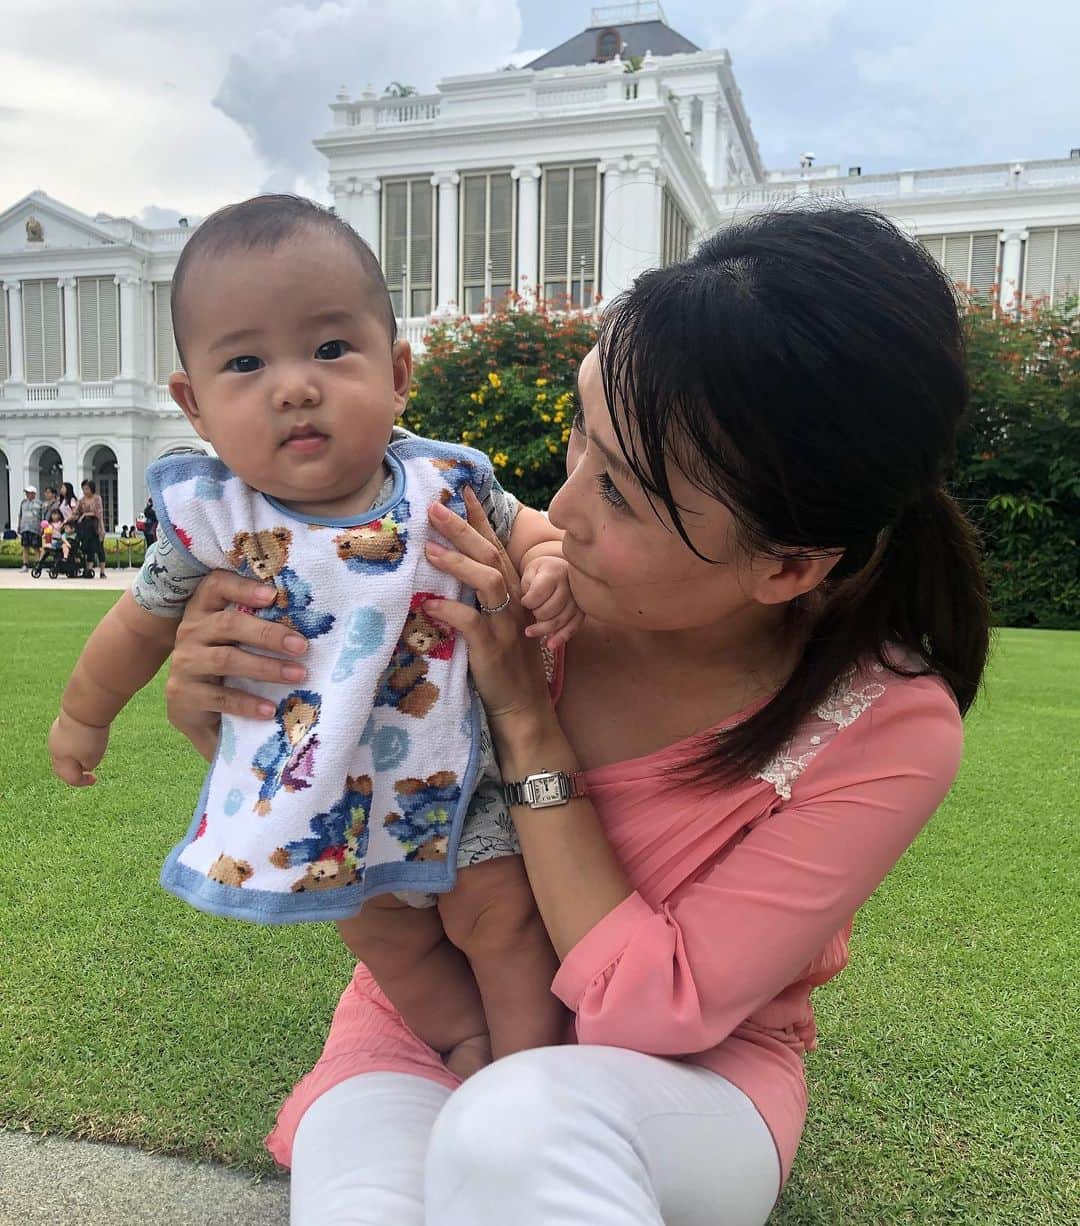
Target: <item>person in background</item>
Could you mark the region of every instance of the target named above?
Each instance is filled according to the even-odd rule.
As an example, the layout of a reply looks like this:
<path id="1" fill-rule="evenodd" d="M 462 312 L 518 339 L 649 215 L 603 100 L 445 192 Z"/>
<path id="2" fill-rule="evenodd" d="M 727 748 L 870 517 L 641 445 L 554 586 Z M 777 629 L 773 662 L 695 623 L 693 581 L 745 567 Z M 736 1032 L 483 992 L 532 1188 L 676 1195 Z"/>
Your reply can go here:
<path id="1" fill-rule="evenodd" d="M 42 528 L 42 546 L 39 559 L 43 564 L 50 554 L 63 555 L 64 544 L 63 539 L 63 532 L 64 522 L 58 505 L 54 505 L 48 513 Z"/>
<path id="2" fill-rule="evenodd" d="M 62 482 L 60 487 L 59 504 L 63 519 L 65 524 L 75 516 L 78 503 L 78 500 L 75 495 L 74 488 L 70 482 Z"/>
<path id="3" fill-rule="evenodd" d="M 18 515 L 18 530 L 20 537 L 22 560 L 21 573 L 27 573 L 36 558 L 41 546 L 41 525 L 43 505 L 38 496 L 36 486 L 29 484 L 24 489 L 24 498 L 20 504 Z"/>
<path id="4" fill-rule="evenodd" d="M 102 500 L 96 489 L 94 480 L 87 479 L 82 482 L 82 497 L 77 504 L 75 518 L 78 525 L 78 532 L 89 568 L 97 562 L 99 569 L 99 578 L 105 579 L 104 528 L 104 512 Z"/>
<path id="5" fill-rule="evenodd" d="M 55 487 L 49 486 L 45 487 L 42 500 L 43 504 L 42 519 L 42 529 L 44 533 L 44 525 L 49 522 L 51 511 L 55 508 L 59 508 L 59 497 Z"/>
<path id="6" fill-rule="evenodd" d="M 154 542 L 157 535 L 158 519 L 152 497 L 148 497 L 143 513 L 143 526 L 142 531 L 148 549 Z"/>

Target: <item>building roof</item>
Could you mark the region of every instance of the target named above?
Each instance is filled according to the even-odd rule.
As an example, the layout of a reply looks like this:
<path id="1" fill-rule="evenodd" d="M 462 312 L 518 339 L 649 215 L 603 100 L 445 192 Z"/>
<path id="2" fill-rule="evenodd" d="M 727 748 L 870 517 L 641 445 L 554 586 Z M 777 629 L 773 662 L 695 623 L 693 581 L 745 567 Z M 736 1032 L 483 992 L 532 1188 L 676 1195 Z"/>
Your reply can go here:
<path id="1" fill-rule="evenodd" d="M 621 58 L 625 60 L 632 56 L 644 56 L 648 50 L 655 56 L 698 52 L 700 48 L 660 20 L 647 20 L 605 25 L 592 25 L 570 39 L 525 65 L 529 69 L 544 69 L 556 67 L 583 66 L 598 60 L 598 37 L 606 30 L 617 30 L 622 40 Z"/>

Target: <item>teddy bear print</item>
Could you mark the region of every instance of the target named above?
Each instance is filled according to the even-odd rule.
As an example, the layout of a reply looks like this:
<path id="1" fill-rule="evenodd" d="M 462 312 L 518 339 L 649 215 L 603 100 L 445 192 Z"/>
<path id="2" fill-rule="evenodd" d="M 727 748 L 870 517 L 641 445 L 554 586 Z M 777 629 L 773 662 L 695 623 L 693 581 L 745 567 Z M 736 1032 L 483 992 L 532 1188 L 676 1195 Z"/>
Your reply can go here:
<path id="1" fill-rule="evenodd" d="M 309 821 L 311 835 L 276 849 L 269 858 L 273 866 L 284 869 L 304 865 L 304 874 L 291 885 L 292 892 L 323 890 L 351 885 L 359 880 L 362 865 L 367 853 L 369 831 L 368 826 L 372 796 L 372 781 L 369 775 L 348 778 L 342 797 L 325 813 L 318 814 Z"/>
<path id="2" fill-rule="evenodd" d="M 410 602 L 410 610 L 390 661 L 376 686 L 375 707 L 389 706 L 416 718 L 425 718 L 439 697 L 439 688 L 428 679 L 428 661 L 432 659 L 448 660 L 453 656 L 454 632 L 450 629 L 436 624 L 425 614 L 421 605 L 435 593 L 415 593 Z"/>
<path id="3" fill-rule="evenodd" d="M 426 779 L 410 778 L 398 781 L 395 785 L 400 811 L 389 814 L 384 820 L 385 828 L 405 850 L 407 861 L 426 861 L 445 860 L 448 852 L 451 823 L 460 799 L 461 791 L 456 775 L 451 772 L 442 771 L 429 775 Z"/>
<path id="4" fill-rule="evenodd" d="M 463 492 L 465 485 L 471 485 L 475 491 L 478 485 L 476 468 L 472 462 L 464 459 L 450 459 L 438 458 L 431 461 L 445 482 L 448 488 L 442 491 L 441 501 L 457 514 L 465 515 Z"/>
<path id="5" fill-rule="evenodd" d="M 408 504 L 403 498 L 394 510 L 368 523 L 347 528 L 333 539 L 338 555 L 350 571 L 358 574 L 385 573 L 393 572 L 399 567 L 405 556 L 408 536 L 405 525 L 410 513 Z"/>
<path id="6" fill-rule="evenodd" d="M 289 553 L 292 542 L 292 533 L 288 528 L 279 527 L 250 533 L 244 530 L 235 535 L 228 559 L 240 574 L 273 584 L 276 590 L 275 600 L 270 606 L 254 611 L 257 616 L 283 624 L 309 639 L 320 637 L 330 630 L 336 620 L 332 614 L 318 612 L 310 608 L 313 598 L 310 585 L 288 566 Z"/>
<path id="7" fill-rule="evenodd" d="M 241 887 L 252 876 L 254 871 L 250 863 L 244 860 L 239 860 L 225 854 L 220 854 L 209 869 L 207 874 L 209 879 L 226 886 Z"/>
<path id="8" fill-rule="evenodd" d="M 290 793 L 308 789 L 314 774 L 314 757 L 320 741 L 314 731 L 319 719 L 322 698 L 311 690 L 296 690 L 279 701 L 275 717 L 277 730 L 257 749 L 252 765 L 252 771 L 261 782 L 258 798 L 253 810 L 261 816 L 269 815 L 273 799 L 281 788 Z"/>

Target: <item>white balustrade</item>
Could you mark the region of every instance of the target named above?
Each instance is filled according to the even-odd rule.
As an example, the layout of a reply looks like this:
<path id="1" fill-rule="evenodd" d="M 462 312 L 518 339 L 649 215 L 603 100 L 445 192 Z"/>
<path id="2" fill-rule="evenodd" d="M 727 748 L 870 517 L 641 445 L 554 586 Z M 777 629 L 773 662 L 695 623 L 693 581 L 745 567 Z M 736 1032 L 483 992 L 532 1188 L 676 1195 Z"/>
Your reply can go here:
<path id="1" fill-rule="evenodd" d="M 25 395 L 28 403 L 39 403 L 55 401 L 59 398 L 59 384 L 53 383 L 27 384 Z"/>
<path id="2" fill-rule="evenodd" d="M 437 101 L 408 99 L 403 101 L 379 102 L 375 114 L 375 127 L 388 127 L 433 122 L 439 118 L 441 104 Z"/>
<path id="3" fill-rule="evenodd" d="M 175 404 L 167 385 L 157 385 L 155 391 L 155 396 L 156 404 L 160 407 L 169 407 Z"/>
<path id="4" fill-rule="evenodd" d="M 83 402 L 100 402 L 109 400 L 115 395 L 113 381 L 101 381 L 99 382 L 85 382 L 81 384 L 80 395 Z"/>

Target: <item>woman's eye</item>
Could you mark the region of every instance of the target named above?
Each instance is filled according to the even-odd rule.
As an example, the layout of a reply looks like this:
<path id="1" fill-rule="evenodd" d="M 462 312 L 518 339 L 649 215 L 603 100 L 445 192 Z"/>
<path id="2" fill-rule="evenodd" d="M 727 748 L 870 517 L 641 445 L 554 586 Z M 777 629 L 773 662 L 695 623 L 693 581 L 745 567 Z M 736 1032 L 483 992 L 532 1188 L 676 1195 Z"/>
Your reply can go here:
<path id="1" fill-rule="evenodd" d="M 243 355 L 227 361 L 226 368 L 236 373 L 252 373 L 262 367 L 263 363 L 261 359 L 252 355 Z"/>
<path id="2" fill-rule="evenodd" d="M 320 345 L 315 354 L 316 359 L 323 360 L 334 360 L 343 356 L 347 348 L 346 342 L 339 340 L 332 340 Z"/>
<path id="3" fill-rule="evenodd" d="M 582 408 L 578 407 L 573 417 L 571 425 L 572 430 L 583 433 L 585 428 L 585 423 L 584 414 Z"/>
<path id="4" fill-rule="evenodd" d="M 595 477 L 601 498 L 612 507 L 616 509 L 621 509 L 629 506 L 626 500 L 621 494 L 606 472 L 602 472 Z"/>

